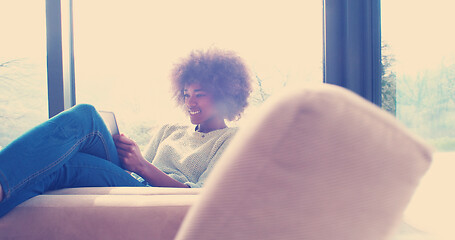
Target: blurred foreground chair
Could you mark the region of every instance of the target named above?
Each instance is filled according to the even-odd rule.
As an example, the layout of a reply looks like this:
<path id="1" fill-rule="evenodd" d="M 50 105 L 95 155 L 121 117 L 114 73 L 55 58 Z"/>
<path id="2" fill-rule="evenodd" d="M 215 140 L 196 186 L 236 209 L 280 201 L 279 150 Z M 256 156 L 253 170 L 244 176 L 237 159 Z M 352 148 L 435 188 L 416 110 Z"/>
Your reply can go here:
<path id="1" fill-rule="evenodd" d="M 201 239 L 250 239 L 373 240 L 386 239 L 394 230 L 420 179 L 429 167 L 431 159 L 431 150 L 417 138 L 410 133 L 392 116 L 347 90 L 331 85 L 316 85 L 285 93 L 269 101 L 258 117 L 246 124 L 231 145 L 214 171 L 199 200 L 190 210 L 178 234 L 178 240 Z"/>
<path id="2" fill-rule="evenodd" d="M 290 91 L 274 97 L 266 102 L 258 115 L 246 121 L 212 173 L 204 189 L 135 189 L 125 188 L 65 189 L 46 195 L 39 196 L 24 203 L 0 220 L 0 238 L 11 239 L 31 239 L 35 238 L 58 239 L 132 239 L 136 238 L 189 240 L 236 239 L 245 239 L 376 240 L 387 239 L 399 222 L 404 210 L 431 161 L 431 150 L 418 138 L 406 130 L 394 117 L 349 91 L 336 86 L 323 84 Z"/>

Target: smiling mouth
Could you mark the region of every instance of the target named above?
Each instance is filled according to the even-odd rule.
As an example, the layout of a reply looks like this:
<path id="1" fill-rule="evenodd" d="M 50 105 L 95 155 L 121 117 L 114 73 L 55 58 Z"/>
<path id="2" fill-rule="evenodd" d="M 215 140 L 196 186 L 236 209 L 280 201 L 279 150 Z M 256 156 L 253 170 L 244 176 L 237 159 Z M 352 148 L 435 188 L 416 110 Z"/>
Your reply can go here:
<path id="1" fill-rule="evenodd" d="M 200 113 L 202 111 L 198 110 L 196 111 L 189 111 L 190 115 L 195 115 Z"/>

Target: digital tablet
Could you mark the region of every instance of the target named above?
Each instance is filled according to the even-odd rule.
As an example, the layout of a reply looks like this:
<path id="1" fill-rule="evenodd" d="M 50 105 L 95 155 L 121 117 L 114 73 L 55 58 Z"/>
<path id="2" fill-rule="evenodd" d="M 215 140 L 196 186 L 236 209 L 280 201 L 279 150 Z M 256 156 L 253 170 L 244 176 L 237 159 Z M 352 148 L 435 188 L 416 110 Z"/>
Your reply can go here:
<path id="1" fill-rule="evenodd" d="M 111 134 L 112 135 L 120 134 L 119 133 L 119 131 L 115 115 L 113 112 L 105 111 L 98 111 L 105 123 Z"/>

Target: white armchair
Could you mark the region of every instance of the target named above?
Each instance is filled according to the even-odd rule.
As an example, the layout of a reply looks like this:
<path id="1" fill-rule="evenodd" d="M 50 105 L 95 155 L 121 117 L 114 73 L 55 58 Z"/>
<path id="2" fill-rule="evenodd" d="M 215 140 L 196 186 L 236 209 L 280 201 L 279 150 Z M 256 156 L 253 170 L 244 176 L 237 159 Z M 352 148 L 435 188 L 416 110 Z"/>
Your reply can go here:
<path id="1" fill-rule="evenodd" d="M 431 150 L 408 131 L 392 116 L 347 90 L 331 85 L 318 85 L 285 93 L 268 102 L 260 116 L 247 124 L 238 134 L 214 171 L 200 198 L 190 210 L 176 239 L 252 239 L 371 240 L 384 239 L 392 233 L 422 176 L 430 166 Z"/>

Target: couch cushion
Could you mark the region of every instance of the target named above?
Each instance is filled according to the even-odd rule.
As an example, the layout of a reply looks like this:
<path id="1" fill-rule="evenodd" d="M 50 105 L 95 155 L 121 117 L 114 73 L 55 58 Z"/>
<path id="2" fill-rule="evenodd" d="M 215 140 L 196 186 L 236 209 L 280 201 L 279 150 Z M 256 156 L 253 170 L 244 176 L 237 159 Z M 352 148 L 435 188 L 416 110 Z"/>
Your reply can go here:
<path id="1" fill-rule="evenodd" d="M 383 239 L 391 233 L 431 161 L 431 150 L 417 137 L 412 134 L 392 116 L 351 92 L 340 87 L 324 84 L 288 91 L 268 101 L 258 115 L 243 126 L 210 176 L 200 200 L 190 210 L 176 239 L 301 239 L 322 240 L 345 239 L 354 240 Z"/>
<path id="2" fill-rule="evenodd" d="M 113 188 L 94 188 L 64 189 L 35 197 L 21 204 L 0 220 L 0 231 L 2 239 L 143 239 L 144 237 L 152 239 L 173 239 L 186 213 L 190 207 L 198 198 L 198 190 L 166 188 L 151 188 L 147 187 L 131 188 L 111 187 Z"/>
<path id="3" fill-rule="evenodd" d="M 183 188 L 149 187 L 86 187 L 82 188 L 67 188 L 48 192 L 45 194 L 52 195 L 107 195 L 105 194 L 114 195 L 195 195 L 199 194 L 202 190 L 202 188 Z"/>

